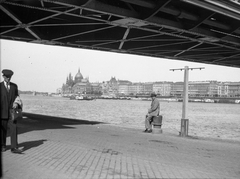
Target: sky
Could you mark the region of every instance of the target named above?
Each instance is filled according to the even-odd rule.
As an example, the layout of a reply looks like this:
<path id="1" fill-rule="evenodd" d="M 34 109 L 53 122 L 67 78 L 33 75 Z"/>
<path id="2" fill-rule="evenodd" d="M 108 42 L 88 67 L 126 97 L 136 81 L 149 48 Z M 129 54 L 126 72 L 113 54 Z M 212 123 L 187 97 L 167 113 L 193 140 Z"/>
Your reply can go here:
<path id="1" fill-rule="evenodd" d="M 228 67 L 216 65 L 212 65 L 175 60 L 133 55 L 82 49 L 77 48 L 63 47 L 22 42 L 6 40 L 0 40 L 0 47 L 1 69 L 10 69 L 14 72 L 11 81 L 18 85 L 19 90 L 24 91 L 33 91 L 54 93 L 57 89 L 62 87 L 63 83 L 66 83 L 67 76 L 71 73 L 74 78 L 79 69 L 84 78 L 89 77 L 89 82 L 98 82 L 109 81 L 113 76 L 118 80 L 128 80 L 132 82 L 146 82 L 167 81 L 171 81 L 175 82 L 184 80 L 184 71 L 170 71 L 170 69 L 183 68 L 187 66 L 191 68 L 203 67 L 206 69 L 200 70 L 195 70 L 189 71 L 189 81 L 203 81 L 210 80 L 240 82 L 240 68 Z M 1 82 L 3 79 L 1 74 L 1 76 Z"/>

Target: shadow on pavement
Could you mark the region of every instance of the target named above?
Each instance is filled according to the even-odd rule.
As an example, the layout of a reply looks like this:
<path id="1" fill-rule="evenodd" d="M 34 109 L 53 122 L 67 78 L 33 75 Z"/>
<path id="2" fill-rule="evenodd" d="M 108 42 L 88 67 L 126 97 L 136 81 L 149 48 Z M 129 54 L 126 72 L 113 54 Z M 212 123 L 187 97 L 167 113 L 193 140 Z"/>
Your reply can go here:
<path id="1" fill-rule="evenodd" d="M 23 149 L 21 150 L 25 151 L 35 147 L 37 147 L 41 145 L 46 141 L 48 141 L 44 139 L 42 140 L 30 141 L 21 143 L 17 146 L 20 148 L 23 147 Z"/>
<path id="2" fill-rule="evenodd" d="M 31 141 L 25 142 L 19 144 L 18 147 L 21 148 L 21 149 L 23 152 L 32 148 L 37 147 L 41 145 L 46 141 L 47 141 L 46 139 L 42 139 L 42 140 Z M 9 150 L 11 149 L 11 145 L 8 145 L 6 146 L 8 151 Z M 23 154 L 25 153 L 21 153 L 19 154 Z"/>
<path id="3" fill-rule="evenodd" d="M 19 120 L 18 123 L 18 134 L 20 134 L 36 130 L 55 129 L 68 129 L 75 128 L 71 125 L 90 125 L 103 124 L 103 122 L 93 121 L 82 120 L 76 119 L 67 118 L 52 116 L 43 115 L 30 113 L 23 113 L 23 119 Z"/>

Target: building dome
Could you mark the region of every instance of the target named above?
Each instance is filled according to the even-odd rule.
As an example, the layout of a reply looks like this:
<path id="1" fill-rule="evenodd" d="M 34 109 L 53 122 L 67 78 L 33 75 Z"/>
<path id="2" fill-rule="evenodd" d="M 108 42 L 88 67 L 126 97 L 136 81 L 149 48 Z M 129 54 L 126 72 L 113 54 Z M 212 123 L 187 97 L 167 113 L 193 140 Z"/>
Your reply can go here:
<path id="1" fill-rule="evenodd" d="M 83 78 L 82 74 L 80 73 L 80 69 L 78 69 L 78 72 L 75 76 L 75 83 L 81 82 Z"/>

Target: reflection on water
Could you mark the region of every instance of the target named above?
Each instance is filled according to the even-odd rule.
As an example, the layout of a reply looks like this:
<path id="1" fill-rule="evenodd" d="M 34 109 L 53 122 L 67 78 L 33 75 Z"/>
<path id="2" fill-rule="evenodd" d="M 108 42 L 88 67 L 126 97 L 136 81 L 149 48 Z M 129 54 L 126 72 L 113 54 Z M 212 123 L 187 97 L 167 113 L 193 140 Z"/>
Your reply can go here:
<path id="1" fill-rule="evenodd" d="M 21 95 L 24 105 L 24 112 L 71 118 L 104 122 L 126 127 L 138 128 L 142 130 L 144 127 L 144 117 L 146 114 L 151 102 L 149 101 L 123 100 L 111 100 L 99 99 L 91 101 L 84 101 L 70 100 L 67 98 L 40 96 Z M 240 141 L 240 105 L 238 104 L 203 103 L 189 103 L 188 107 L 189 129 L 189 135 L 202 137 L 206 137 L 227 139 L 231 139 Z M 182 102 L 167 102 L 161 101 L 161 113 L 163 116 L 163 128 L 173 130 L 177 132 L 180 130 L 180 122 L 182 114 Z"/>

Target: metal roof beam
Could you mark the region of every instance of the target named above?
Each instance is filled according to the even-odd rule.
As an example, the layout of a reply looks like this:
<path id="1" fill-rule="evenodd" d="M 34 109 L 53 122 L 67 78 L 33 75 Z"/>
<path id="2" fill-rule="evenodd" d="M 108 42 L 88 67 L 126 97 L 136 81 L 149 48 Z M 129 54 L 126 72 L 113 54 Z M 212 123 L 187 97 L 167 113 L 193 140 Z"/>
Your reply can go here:
<path id="1" fill-rule="evenodd" d="M 180 18 L 184 18 L 193 21 L 201 21 L 201 19 L 197 16 L 185 11 L 178 9 L 177 9 L 173 7 L 169 7 L 165 6 L 172 0 L 167 1 L 164 5 L 160 6 L 160 8 L 157 8 L 157 4 L 156 4 L 152 2 L 151 3 L 149 2 L 147 6 L 144 6 L 145 3 L 141 3 L 141 1 L 139 2 L 135 0 L 136 1 L 128 0 L 120 0 L 126 2 L 133 4 L 140 5 L 140 6 L 145 7 L 152 9 L 156 8 L 157 9 L 162 11 L 160 12 L 162 12 L 173 15 Z M 221 28 L 227 30 L 229 30 L 229 25 L 224 24 L 210 20 L 206 19 L 202 23 L 216 27 Z M 153 14 L 155 15 L 156 13 Z M 152 16 L 149 17 L 152 17 L 153 15 Z"/>
<path id="2" fill-rule="evenodd" d="M 105 27 L 92 30 L 79 33 L 73 34 L 67 36 L 63 36 L 58 38 L 53 39 L 51 39 L 55 41 L 60 40 L 71 37 L 82 35 L 89 33 L 91 33 L 99 31 L 104 30 L 115 27 L 116 26 L 109 26 Z"/>
<path id="3" fill-rule="evenodd" d="M 218 8 L 216 5 L 210 4 L 211 3 L 214 3 L 214 1 L 208 1 L 209 3 L 206 3 L 205 1 L 201 0 L 202 1 L 198 0 L 182 0 L 182 1 L 198 6 L 203 8 L 206 9 L 216 12 L 220 14 L 222 14 L 229 17 L 239 20 L 240 18 L 240 14 L 238 14 L 234 12 L 227 10 L 226 11 L 227 6 L 226 6 L 223 8 L 219 6 Z"/>
<path id="4" fill-rule="evenodd" d="M 138 13 L 136 13 L 126 9 L 124 9 L 110 5 L 105 4 L 97 1 L 91 1 L 88 5 L 83 7 L 79 6 L 77 6 L 77 7 L 98 12 L 104 12 L 113 15 L 118 16 L 123 18 L 127 16 L 130 17 L 135 17 L 137 18 L 139 16 Z M 156 25 L 158 24 L 162 26 L 167 26 L 167 28 L 174 29 L 174 30 L 183 31 L 184 28 L 180 23 L 169 20 L 162 18 L 158 17 L 156 18 L 155 16 L 148 19 L 148 22 L 153 23 Z M 196 33 L 201 34 L 202 36 L 206 35 L 216 37 L 216 35 L 210 31 L 200 28 L 195 28 L 194 31 L 185 31 L 185 33 L 191 33 L 189 34 Z M 57 1 L 53 1 L 52 3 L 64 5 L 73 7 L 72 6 L 72 5 L 64 3 L 61 3 Z M 240 45 L 239 42 L 234 43 L 235 40 L 233 40 L 234 45 Z M 227 43 L 231 43 L 231 41 L 226 41 Z M 101 19 L 94 19 L 97 20 L 103 20 Z M 48 0 L 44 0 L 42 1 L 46 1 Z"/>
<path id="5" fill-rule="evenodd" d="M 112 43 L 123 41 L 131 41 L 135 39 L 135 40 L 138 39 L 146 38 L 150 37 L 159 36 L 162 34 L 156 34 L 152 35 L 145 36 L 139 37 L 137 37 L 129 39 L 121 40 L 116 40 L 109 42 L 92 45 L 95 46 L 99 46 Z"/>
<path id="6" fill-rule="evenodd" d="M 175 57 L 181 55 L 181 54 L 190 50 L 198 46 L 203 44 L 203 42 L 201 42 L 189 48 L 178 53 L 173 56 Z"/>
<path id="7" fill-rule="evenodd" d="M 216 60 L 215 60 L 212 62 L 217 62 L 222 61 L 226 59 L 239 56 L 240 58 L 240 53 L 236 54 L 235 54 L 231 56 L 226 57 Z"/>
<path id="8" fill-rule="evenodd" d="M 146 20 L 154 16 L 168 4 L 171 0 L 168 0 L 166 3 L 165 1 L 163 5 L 161 1 L 157 1 L 157 5 L 153 8 L 153 10 L 143 15 L 141 18 L 142 19 Z"/>
<path id="9" fill-rule="evenodd" d="M 122 47 L 125 41 L 124 41 L 127 37 L 130 31 L 130 28 L 127 28 L 125 32 L 122 40 L 121 41 L 120 46 L 119 44 L 119 49 L 122 49 Z"/>
<path id="10" fill-rule="evenodd" d="M 23 28 L 27 31 L 34 37 L 37 39 L 40 39 L 40 37 L 33 31 L 29 28 L 29 25 L 25 24 L 24 24 L 14 15 L 8 10 L 1 5 L 0 4 L 0 9 L 4 12 L 15 21 L 19 24 L 18 25 L 17 27 L 7 31 L 8 32 L 15 30 L 19 28 Z M 7 32 L 2 32 L 1 35 L 5 33 Z"/>
<path id="11" fill-rule="evenodd" d="M 185 57 L 190 58 L 192 57 L 197 58 L 202 58 L 202 56 L 206 56 L 211 55 L 213 58 L 217 56 L 215 55 L 229 54 L 238 53 L 233 51 L 231 52 L 223 52 L 209 53 L 203 53 L 205 54 L 201 53 L 200 55 L 200 53 L 196 55 L 197 54 L 191 55 L 183 55 L 180 57 L 187 58 Z M 240 54 L 236 54 L 236 55 L 240 55 Z"/>
<path id="12" fill-rule="evenodd" d="M 190 43 L 194 43 L 192 41 L 189 41 L 185 42 L 180 42 L 168 44 L 154 45 L 150 46 L 146 46 L 140 47 L 129 49 L 127 50 L 137 50 L 147 48 L 152 48 L 164 46 L 164 47 L 167 46 L 171 46 L 176 45 Z"/>

